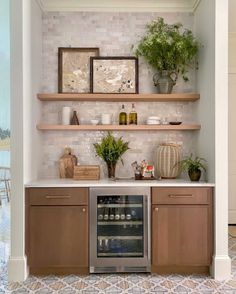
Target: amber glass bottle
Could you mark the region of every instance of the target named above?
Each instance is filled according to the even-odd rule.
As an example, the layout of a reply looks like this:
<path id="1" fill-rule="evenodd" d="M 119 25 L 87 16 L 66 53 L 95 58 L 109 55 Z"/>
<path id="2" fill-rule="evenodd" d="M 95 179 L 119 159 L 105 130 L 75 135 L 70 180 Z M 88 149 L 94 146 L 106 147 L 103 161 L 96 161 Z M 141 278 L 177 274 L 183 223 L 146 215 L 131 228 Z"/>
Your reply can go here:
<path id="1" fill-rule="evenodd" d="M 125 111 L 124 105 L 122 105 L 122 107 L 121 111 L 119 115 L 119 125 L 127 125 L 127 113 Z"/>
<path id="2" fill-rule="evenodd" d="M 133 124 L 137 125 L 137 112 L 136 112 L 134 103 L 132 103 L 132 109 L 130 113 L 129 114 L 129 124 Z"/>

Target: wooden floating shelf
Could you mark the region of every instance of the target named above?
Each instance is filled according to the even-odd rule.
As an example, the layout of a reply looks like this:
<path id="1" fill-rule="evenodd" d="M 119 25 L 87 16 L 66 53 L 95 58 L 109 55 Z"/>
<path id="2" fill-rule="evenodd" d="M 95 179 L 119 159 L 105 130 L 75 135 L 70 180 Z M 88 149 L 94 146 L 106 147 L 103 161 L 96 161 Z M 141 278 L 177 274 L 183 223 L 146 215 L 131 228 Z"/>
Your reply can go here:
<path id="1" fill-rule="evenodd" d="M 36 126 L 38 130 L 47 131 L 183 131 L 200 130 L 201 126 L 202 125 L 196 124 L 192 124 L 170 125 L 54 125 L 44 124 L 40 124 Z"/>
<path id="2" fill-rule="evenodd" d="M 107 94 L 85 93 L 67 93 L 69 94 L 63 93 L 64 94 L 58 93 L 41 93 L 37 95 L 39 100 L 44 101 L 95 101 L 93 102 L 99 101 L 108 102 L 106 101 L 113 102 L 134 102 L 132 101 L 139 102 L 164 102 L 187 101 L 195 101 L 200 99 L 200 95 L 193 93 L 183 93 L 161 94 L 149 94 L 151 93 L 143 94 Z"/>

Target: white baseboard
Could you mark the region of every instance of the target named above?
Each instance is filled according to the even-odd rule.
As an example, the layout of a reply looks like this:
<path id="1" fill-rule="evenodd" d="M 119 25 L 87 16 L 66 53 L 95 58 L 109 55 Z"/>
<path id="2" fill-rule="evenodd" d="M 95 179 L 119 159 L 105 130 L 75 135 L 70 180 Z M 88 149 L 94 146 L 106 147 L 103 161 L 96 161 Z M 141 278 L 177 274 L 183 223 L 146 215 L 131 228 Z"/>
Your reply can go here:
<path id="1" fill-rule="evenodd" d="M 21 257 L 13 257 L 11 255 L 8 261 L 8 281 L 13 282 L 21 282 L 25 280 L 28 276 L 27 263 L 26 257 L 25 256 Z"/>
<path id="2" fill-rule="evenodd" d="M 231 224 L 236 224 L 236 210 L 229 210 L 228 215 L 228 223 Z"/>
<path id="3" fill-rule="evenodd" d="M 228 255 L 216 255 L 218 256 L 213 256 L 213 263 L 211 269 L 211 274 L 214 279 L 219 280 L 229 279 L 231 276 L 231 260 Z"/>

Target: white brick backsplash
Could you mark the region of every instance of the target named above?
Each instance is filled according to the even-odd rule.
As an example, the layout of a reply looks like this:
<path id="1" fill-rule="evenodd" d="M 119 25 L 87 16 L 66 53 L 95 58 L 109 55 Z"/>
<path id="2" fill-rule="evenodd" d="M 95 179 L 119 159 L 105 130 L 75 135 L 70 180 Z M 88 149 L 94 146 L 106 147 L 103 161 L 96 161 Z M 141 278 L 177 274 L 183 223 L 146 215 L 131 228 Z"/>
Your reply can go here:
<path id="1" fill-rule="evenodd" d="M 100 56 L 127 56 L 134 55 L 131 50 L 131 46 L 136 43 L 144 33 L 146 24 L 159 16 L 163 16 L 168 23 L 180 22 L 189 29 L 193 29 L 193 15 L 188 13 L 128 13 L 70 12 L 48 12 L 43 14 L 43 77 L 42 92 L 57 92 L 58 78 L 58 47 L 100 47 Z M 107 173 L 104 162 L 95 156 L 93 143 L 100 141 L 106 132 L 52 132 L 42 132 L 42 164 L 39 173 L 39 177 L 58 177 L 58 161 L 65 146 L 70 146 L 81 164 L 98 164 L 102 165 L 101 174 L 103 178 Z M 194 153 L 197 139 L 196 132 L 159 132 L 150 131 L 146 132 L 113 132 L 116 137 L 121 136 L 130 143 L 130 149 L 123 157 L 125 163 L 123 167 L 120 161 L 117 166 L 117 175 L 123 177 L 132 175 L 131 164 L 134 160 L 140 161 L 144 159 L 151 163 L 156 164 L 156 150 L 158 145 L 163 142 L 175 142 L 181 144 L 184 154 Z M 81 123 L 87 123 L 94 118 L 100 118 L 101 113 L 111 113 L 113 117 L 113 122 L 117 123 L 121 103 L 117 102 L 43 102 L 41 123 L 49 123 L 56 124 L 60 123 L 60 113 L 63 106 L 70 106 L 77 111 Z M 167 102 L 169 103 L 139 102 L 136 105 L 139 123 L 144 123 L 148 116 L 154 115 L 163 118 L 174 119 L 177 113 L 180 120 L 187 123 L 196 122 L 195 103 Z M 156 92 L 152 81 L 153 71 L 140 57 L 139 62 L 139 87 L 140 93 Z M 174 92 L 195 92 L 195 71 L 189 71 L 190 82 L 186 83 L 179 79 L 177 84 L 174 88 Z M 131 103 L 125 103 L 125 108 L 129 112 L 131 108 Z"/>

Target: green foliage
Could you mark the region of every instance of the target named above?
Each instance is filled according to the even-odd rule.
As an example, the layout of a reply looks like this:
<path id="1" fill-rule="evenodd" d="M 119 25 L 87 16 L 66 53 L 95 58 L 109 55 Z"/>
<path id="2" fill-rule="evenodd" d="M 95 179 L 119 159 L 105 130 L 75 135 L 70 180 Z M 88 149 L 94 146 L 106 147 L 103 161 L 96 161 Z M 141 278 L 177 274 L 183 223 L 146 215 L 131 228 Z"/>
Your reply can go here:
<path id="1" fill-rule="evenodd" d="M 0 139 L 3 140 L 10 137 L 10 131 L 7 129 L 3 130 L 5 129 L 0 128 Z"/>
<path id="2" fill-rule="evenodd" d="M 206 167 L 205 164 L 201 163 L 204 161 L 205 162 L 207 161 L 203 158 L 200 158 L 196 156 L 194 159 L 192 153 L 190 156 L 185 159 L 181 161 L 180 162 L 181 169 L 185 172 L 190 172 L 195 171 L 201 169 L 205 171 L 206 171 Z"/>
<path id="3" fill-rule="evenodd" d="M 188 78 L 186 75 L 188 67 L 195 63 L 195 58 L 199 50 L 200 44 L 195 38 L 190 30 L 184 29 L 182 24 L 178 23 L 171 25 L 165 23 L 163 18 L 159 18 L 146 26 L 147 30 L 146 34 L 140 41 L 135 50 L 136 56 L 143 56 L 146 60 L 152 67 L 158 71 L 166 70 L 170 72 L 175 72 L 178 76 L 178 74 L 182 75 L 183 79 L 187 82 Z"/>
<path id="4" fill-rule="evenodd" d="M 111 163 L 115 164 L 121 157 L 129 148 L 128 144 L 130 143 L 128 142 L 124 142 L 122 138 L 123 137 L 121 137 L 116 140 L 113 135 L 109 132 L 108 132 L 107 136 L 103 138 L 101 144 L 96 143 L 92 145 L 94 145 L 97 156 L 101 157 L 106 163 Z M 122 163 L 123 165 L 123 161 L 121 158 Z"/>

